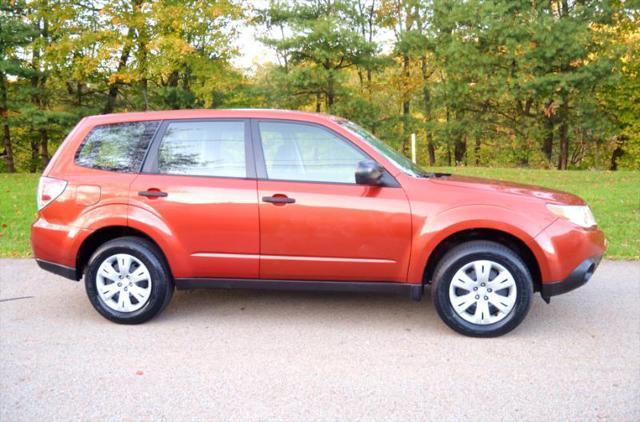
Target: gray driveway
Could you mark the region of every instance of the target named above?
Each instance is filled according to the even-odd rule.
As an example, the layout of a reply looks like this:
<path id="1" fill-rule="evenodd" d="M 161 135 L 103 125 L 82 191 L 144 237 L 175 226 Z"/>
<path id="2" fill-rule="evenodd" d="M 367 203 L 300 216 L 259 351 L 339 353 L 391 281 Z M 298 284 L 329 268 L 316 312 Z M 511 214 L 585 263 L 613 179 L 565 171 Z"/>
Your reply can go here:
<path id="1" fill-rule="evenodd" d="M 349 294 L 218 291 L 177 292 L 171 304 L 161 316 L 142 326 L 120 326 L 106 321 L 95 312 L 84 295 L 84 286 L 40 271 L 31 260 L 0 260 L 0 421 L 26 420 L 279 420 L 461 420 L 640 420 L 640 262 L 604 262 L 589 285 L 545 304 L 538 296 L 527 319 L 515 332 L 498 339 L 470 339 L 454 333 L 440 322 L 428 298 L 417 303 L 403 297 Z"/>

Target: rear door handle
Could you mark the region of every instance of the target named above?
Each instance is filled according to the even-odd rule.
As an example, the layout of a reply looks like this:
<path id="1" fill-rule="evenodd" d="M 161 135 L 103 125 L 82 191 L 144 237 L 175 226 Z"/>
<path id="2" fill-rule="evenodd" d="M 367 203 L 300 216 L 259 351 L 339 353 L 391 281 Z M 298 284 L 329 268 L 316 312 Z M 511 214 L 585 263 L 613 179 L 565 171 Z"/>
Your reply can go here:
<path id="1" fill-rule="evenodd" d="M 141 196 L 153 198 L 160 197 L 167 197 L 168 193 L 157 190 L 149 190 L 145 191 L 142 191 L 138 192 L 138 195 Z"/>
<path id="2" fill-rule="evenodd" d="M 290 198 L 283 195 L 276 195 L 272 196 L 263 196 L 262 199 L 263 202 L 271 203 L 276 204 L 284 204 L 295 203 L 295 199 L 294 198 Z"/>

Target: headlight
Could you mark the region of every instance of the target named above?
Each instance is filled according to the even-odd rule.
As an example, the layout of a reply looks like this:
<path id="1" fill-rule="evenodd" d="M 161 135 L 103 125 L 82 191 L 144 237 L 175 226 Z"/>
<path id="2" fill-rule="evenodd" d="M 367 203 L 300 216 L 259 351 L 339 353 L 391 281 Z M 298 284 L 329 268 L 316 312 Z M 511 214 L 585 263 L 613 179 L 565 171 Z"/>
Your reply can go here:
<path id="1" fill-rule="evenodd" d="M 547 208 L 554 214 L 558 216 L 566 219 L 577 225 L 585 228 L 589 228 L 597 225 L 596 221 L 589 207 L 585 205 L 581 206 L 546 204 Z"/>

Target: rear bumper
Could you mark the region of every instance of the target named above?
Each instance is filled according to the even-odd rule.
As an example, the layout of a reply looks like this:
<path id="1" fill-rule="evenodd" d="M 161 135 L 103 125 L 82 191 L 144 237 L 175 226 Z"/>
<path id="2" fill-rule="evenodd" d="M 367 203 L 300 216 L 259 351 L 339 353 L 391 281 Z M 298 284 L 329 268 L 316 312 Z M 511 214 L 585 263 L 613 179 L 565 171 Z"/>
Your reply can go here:
<path id="1" fill-rule="evenodd" d="M 76 269 L 74 268 L 39 259 L 35 259 L 39 267 L 45 270 L 60 276 L 76 281 L 80 280 L 79 279 Z"/>
<path id="2" fill-rule="evenodd" d="M 82 243 L 93 231 L 68 226 L 50 223 L 40 216 L 33 224 L 31 228 L 31 241 L 33 254 L 38 264 L 41 268 L 61 276 L 75 280 L 80 278 L 76 272 L 76 258 L 80 247 Z"/>
<path id="3" fill-rule="evenodd" d="M 550 283 L 543 283 L 541 287 L 541 296 L 548 302 L 551 296 L 559 295 L 573 290 L 587 283 L 597 268 L 603 256 L 597 256 L 595 257 L 587 258 L 574 269 L 565 279 L 558 282 Z"/>

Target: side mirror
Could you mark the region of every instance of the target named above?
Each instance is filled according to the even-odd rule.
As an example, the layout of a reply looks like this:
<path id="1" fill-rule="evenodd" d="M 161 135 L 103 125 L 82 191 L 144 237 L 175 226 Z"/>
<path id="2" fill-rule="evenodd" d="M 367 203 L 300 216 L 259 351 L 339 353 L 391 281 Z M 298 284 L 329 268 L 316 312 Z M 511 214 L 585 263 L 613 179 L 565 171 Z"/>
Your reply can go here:
<path id="1" fill-rule="evenodd" d="M 384 173 L 384 169 L 377 162 L 369 160 L 359 161 L 356 168 L 355 177 L 357 184 L 366 185 L 378 186 L 382 184 L 382 178 Z"/>

